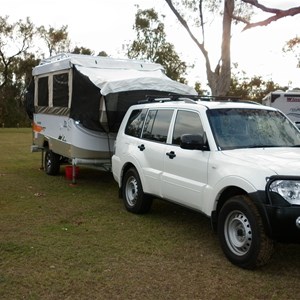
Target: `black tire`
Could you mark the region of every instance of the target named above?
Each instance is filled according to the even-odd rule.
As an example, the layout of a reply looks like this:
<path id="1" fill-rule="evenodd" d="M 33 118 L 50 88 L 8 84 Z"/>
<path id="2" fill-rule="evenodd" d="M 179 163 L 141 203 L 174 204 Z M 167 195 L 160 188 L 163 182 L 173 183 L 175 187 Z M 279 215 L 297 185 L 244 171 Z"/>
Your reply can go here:
<path id="1" fill-rule="evenodd" d="M 44 168 L 47 175 L 51 175 L 54 176 L 58 174 L 60 170 L 60 166 L 61 156 L 57 154 L 50 150 L 47 150 L 45 153 Z"/>
<path id="2" fill-rule="evenodd" d="M 140 178 L 136 169 L 135 168 L 131 168 L 125 173 L 122 186 L 122 196 L 126 210 L 133 213 L 138 214 L 143 214 L 148 212 L 151 208 L 152 202 L 152 198 L 149 196 L 144 194 Z"/>
<path id="3" fill-rule="evenodd" d="M 232 263 L 240 267 L 247 269 L 253 269 L 267 263 L 272 255 L 274 246 L 274 242 L 266 235 L 260 214 L 257 208 L 247 195 L 240 195 L 233 197 L 226 202 L 221 209 L 218 219 L 218 234 L 223 252 Z"/>

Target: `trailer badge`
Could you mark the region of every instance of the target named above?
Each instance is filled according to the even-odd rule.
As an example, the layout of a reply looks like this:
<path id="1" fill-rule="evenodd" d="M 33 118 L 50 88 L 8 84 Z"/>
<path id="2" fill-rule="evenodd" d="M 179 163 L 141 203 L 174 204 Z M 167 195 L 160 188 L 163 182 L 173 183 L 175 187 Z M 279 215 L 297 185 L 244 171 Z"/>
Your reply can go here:
<path id="1" fill-rule="evenodd" d="M 59 135 L 58 140 L 60 140 L 66 142 L 66 137 L 63 135 Z"/>

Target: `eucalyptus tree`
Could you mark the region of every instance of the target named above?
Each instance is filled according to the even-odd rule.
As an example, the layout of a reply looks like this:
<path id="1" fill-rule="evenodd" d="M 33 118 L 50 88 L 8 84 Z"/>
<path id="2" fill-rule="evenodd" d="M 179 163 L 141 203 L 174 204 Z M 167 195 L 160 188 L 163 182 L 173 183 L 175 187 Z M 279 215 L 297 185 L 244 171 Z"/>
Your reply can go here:
<path id="1" fill-rule="evenodd" d="M 298 60 L 297 67 L 300 68 L 300 37 L 297 36 L 287 41 L 283 48 L 283 51 L 286 52 L 292 52 L 294 53 L 297 60 Z"/>
<path id="2" fill-rule="evenodd" d="M 276 90 L 285 90 L 288 88 L 278 84 L 271 80 L 266 80 L 261 77 L 262 76 L 256 75 L 250 78 L 243 72 L 240 74 L 232 74 L 230 88 L 227 94 L 229 96 L 237 97 L 243 99 L 255 101 L 261 103 L 262 99 L 269 93 Z"/>
<path id="3" fill-rule="evenodd" d="M 94 55 L 94 51 L 90 50 L 92 49 L 87 48 L 80 46 L 82 47 L 75 46 L 75 47 L 72 52 L 74 54 L 92 55 Z"/>
<path id="4" fill-rule="evenodd" d="M 29 51 L 32 46 L 35 32 L 35 27 L 29 18 L 10 23 L 8 16 L 2 17 L 0 15 L 0 123 L 10 126 L 15 125 L 23 121 L 25 115 L 22 106 L 22 92 L 25 87 L 28 73 L 24 70 L 26 64 L 22 63 L 30 57 Z"/>
<path id="5" fill-rule="evenodd" d="M 51 26 L 49 26 L 47 30 L 44 26 L 40 26 L 37 30 L 37 31 L 40 36 L 42 40 L 46 45 L 48 52 L 48 56 L 52 56 L 59 53 L 65 52 L 69 52 L 70 50 L 70 41 L 68 31 L 67 32 L 68 26 L 64 25 L 57 29 Z"/>
<path id="6" fill-rule="evenodd" d="M 219 96 L 223 96 L 227 94 L 230 88 L 231 78 L 231 51 L 230 51 L 232 31 L 232 25 L 239 24 L 243 25 L 242 30 L 248 30 L 255 27 L 262 26 L 266 26 L 273 22 L 288 16 L 294 16 L 300 13 L 300 6 L 290 8 L 285 10 L 272 7 L 268 7 L 260 3 L 259 0 L 169 0 L 165 0 L 171 10 L 185 29 L 187 33 L 195 43 L 205 59 L 207 80 L 210 88 L 213 95 Z M 211 38 L 215 39 L 215 44 L 220 50 L 220 56 L 214 68 L 213 68 L 206 43 L 207 37 L 207 28 L 211 22 L 210 18 L 216 18 L 217 14 L 222 16 L 221 40 L 217 40 L 218 36 L 214 34 Z M 256 22 L 251 22 L 251 17 L 254 13 L 255 8 L 269 16 Z M 196 25 L 200 33 L 200 37 L 191 30 Z"/>
<path id="7" fill-rule="evenodd" d="M 135 19 L 135 23 L 133 27 L 136 32 L 136 39 L 127 47 L 127 56 L 130 58 L 146 59 L 162 65 L 166 71 L 166 75 L 174 80 L 182 82 L 186 82 L 185 75 L 187 66 L 185 62 L 182 61 L 177 53 L 173 44 L 167 42 L 164 23 L 160 19 L 158 13 L 153 9 L 148 9 L 144 10 L 138 9 Z"/>
<path id="8" fill-rule="evenodd" d="M 0 90 L 5 86 L 13 83 L 14 79 L 14 73 L 12 68 L 17 57 L 24 56 L 32 45 L 32 42 L 35 31 L 34 26 L 28 17 L 25 21 L 20 20 L 13 23 L 9 23 L 8 16 L 2 17 L 0 15 Z"/>

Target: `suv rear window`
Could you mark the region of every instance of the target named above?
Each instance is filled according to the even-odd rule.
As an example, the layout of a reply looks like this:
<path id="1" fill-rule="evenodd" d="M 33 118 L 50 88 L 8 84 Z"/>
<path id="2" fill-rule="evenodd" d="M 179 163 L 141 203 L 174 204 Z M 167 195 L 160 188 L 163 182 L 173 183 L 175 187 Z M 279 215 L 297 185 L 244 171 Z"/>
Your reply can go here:
<path id="1" fill-rule="evenodd" d="M 142 136 L 142 138 L 160 142 L 166 142 L 168 134 L 170 122 L 173 114 L 173 110 L 150 110 L 147 116 Z"/>
<path id="2" fill-rule="evenodd" d="M 136 137 L 140 137 L 143 125 L 147 111 L 147 109 L 139 109 L 137 110 L 133 110 L 128 120 L 128 122 L 125 129 L 125 134 Z"/>

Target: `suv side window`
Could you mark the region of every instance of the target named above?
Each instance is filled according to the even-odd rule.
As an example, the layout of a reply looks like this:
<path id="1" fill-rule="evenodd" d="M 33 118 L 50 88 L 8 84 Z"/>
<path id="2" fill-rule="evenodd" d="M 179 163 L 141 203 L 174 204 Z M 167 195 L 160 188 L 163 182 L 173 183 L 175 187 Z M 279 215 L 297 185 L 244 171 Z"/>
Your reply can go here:
<path id="1" fill-rule="evenodd" d="M 137 137 L 139 138 L 141 134 L 142 128 L 145 118 L 147 111 L 147 109 L 137 109 L 139 110 L 134 110 L 132 111 L 127 123 L 125 130 L 125 134 L 135 137 Z"/>
<path id="2" fill-rule="evenodd" d="M 165 110 L 161 109 L 163 110 L 150 110 L 147 116 L 142 136 L 142 138 L 160 142 L 166 142 L 169 129 L 169 127 L 173 113 L 173 110 Z"/>
<path id="3" fill-rule="evenodd" d="M 182 134 L 202 134 L 204 133 L 201 121 L 199 115 L 195 112 L 180 110 L 179 110 L 176 117 L 173 135 L 172 142 L 172 144 L 179 145 L 180 143 L 180 139 Z"/>

